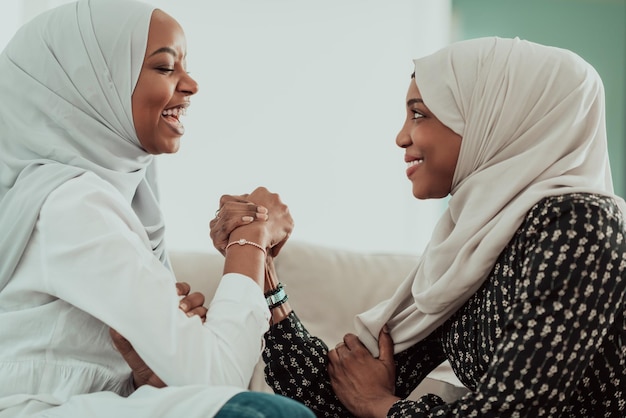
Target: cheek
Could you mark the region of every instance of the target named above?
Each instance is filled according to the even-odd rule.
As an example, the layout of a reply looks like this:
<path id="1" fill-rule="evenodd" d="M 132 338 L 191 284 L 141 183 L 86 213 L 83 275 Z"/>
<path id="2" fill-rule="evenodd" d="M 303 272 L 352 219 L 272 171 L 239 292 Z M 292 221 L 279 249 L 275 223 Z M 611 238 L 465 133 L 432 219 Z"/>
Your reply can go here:
<path id="1" fill-rule="evenodd" d="M 143 91 L 133 95 L 132 104 L 134 126 L 138 132 L 143 130 L 150 129 L 150 127 L 155 125 L 160 119 L 162 110 L 163 110 L 168 102 L 167 97 L 154 91 L 147 92 Z"/>

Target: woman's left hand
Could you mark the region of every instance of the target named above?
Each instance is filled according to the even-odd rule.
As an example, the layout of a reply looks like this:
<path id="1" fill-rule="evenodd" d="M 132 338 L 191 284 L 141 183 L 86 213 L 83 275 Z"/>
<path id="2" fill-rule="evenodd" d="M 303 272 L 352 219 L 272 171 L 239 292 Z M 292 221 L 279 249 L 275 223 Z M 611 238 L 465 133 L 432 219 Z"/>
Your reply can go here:
<path id="1" fill-rule="evenodd" d="M 185 282 L 177 282 L 176 286 L 178 294 L 181 298 L 179 305 L 179 308 L 189 317 L 196 315 L 200 318 L 203 323 L 206 321 L 206 316 L 208 309 L 204 306 L 205 296 L 199 292 L 190 293 L 191 288 L 189 284 Z"/>
<path id="2" fill-rule="evenodd" d="M 379 358 L 374 358 L 369 351 L 354 334 L 346 334 L 342 342 L 328 352 L 329 361 L 328 370 L 333 390 L 341 402 L 355 415 L 359 417 L 385 417 L 389 409 L 399 398 L 394 396 L 395 388 L 395 365 L 393 355 L 393 342 L 385 327 L 379 334 L 379 344 L 380 354 Z"/>

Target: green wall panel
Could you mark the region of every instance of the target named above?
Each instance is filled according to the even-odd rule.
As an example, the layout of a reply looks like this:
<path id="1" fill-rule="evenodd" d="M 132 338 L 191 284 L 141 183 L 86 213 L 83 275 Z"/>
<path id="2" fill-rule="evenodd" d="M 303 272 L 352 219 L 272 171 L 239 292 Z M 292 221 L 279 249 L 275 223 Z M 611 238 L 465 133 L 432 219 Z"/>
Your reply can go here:
<path id="1" fill-rule="evenodd" d="M 611 166 L 615 190 L 621 196 L 626 197 L 626 0 L 453 0 L 454 38 L 456 40 L 487 36 L 518 37 L 540 43 L 566 48 L 576 52 L 595 67 L 603 80 L 606 94 L 606 117 Z"/>

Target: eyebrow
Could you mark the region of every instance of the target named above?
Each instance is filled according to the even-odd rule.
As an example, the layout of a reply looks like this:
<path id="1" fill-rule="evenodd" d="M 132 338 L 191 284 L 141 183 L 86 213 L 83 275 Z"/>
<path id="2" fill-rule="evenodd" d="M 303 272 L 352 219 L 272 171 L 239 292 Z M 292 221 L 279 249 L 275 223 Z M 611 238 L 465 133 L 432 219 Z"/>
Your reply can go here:
<path id="1" fill-rule="evenodd" d="M 424 103 L 422 99 L 420 98 L 414 98 L 407 101 L 407 107 L 409 107 L 415 104 L 421 103 L 422 104 Z"/>
<path id="2" fill-rule="evenodd" d="M 160 53 L 166 53 L 170 54 L 174 57 L 176 58 L 178 54 L 176 52 L 173 48 L 167 47 L 161 47 L 149 55 L 152 56 L 153 56 Z"/>

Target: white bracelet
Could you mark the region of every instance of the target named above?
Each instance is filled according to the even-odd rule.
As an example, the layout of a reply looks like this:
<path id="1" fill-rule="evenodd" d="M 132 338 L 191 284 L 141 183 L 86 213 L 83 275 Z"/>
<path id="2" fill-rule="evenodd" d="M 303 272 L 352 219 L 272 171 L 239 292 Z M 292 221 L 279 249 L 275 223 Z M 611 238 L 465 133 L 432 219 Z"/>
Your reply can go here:
<path id="1" fill-rule="evenodd" d="M 246 245 L 251 245 L 263 251 L 264 255 L 267 255 L 265 248 L 261 246 L 261 245 L 251 241 L 249 241 L 243 238 L 239 239 L 239 240 L 231 242 L 226 246 L 225 250 L 226 252 L 230 246 L 237 244 L 241 246 Z"/>

